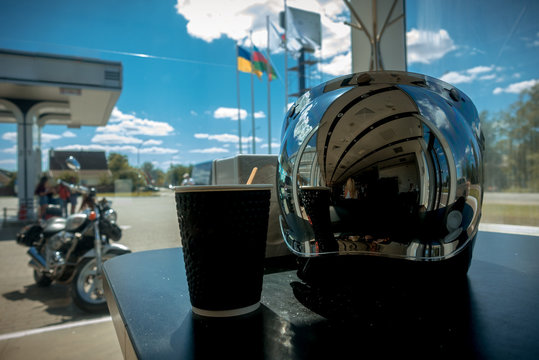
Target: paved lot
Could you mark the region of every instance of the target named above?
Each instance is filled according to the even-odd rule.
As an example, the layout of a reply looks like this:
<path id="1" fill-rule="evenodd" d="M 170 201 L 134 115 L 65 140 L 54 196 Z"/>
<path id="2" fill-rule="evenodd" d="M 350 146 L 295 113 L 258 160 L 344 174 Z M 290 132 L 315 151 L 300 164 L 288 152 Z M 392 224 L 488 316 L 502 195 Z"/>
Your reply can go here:
<path id="1" fill-rule="evenodd" d="M 26 253 L 26 248 L 17 245 L 14 239 L 18 228 L 0 228 L 0 359 L 25 359 L 31 357 L 41 359 L 121 359 L 122 357 L 113 326 L 107 313 L 92 315 L 84 313 L 72 303 L 68 286 L 55 284 L 48 288 L 40 288 L 34 285 L 31 269 L 27 265 L 29 259 Z M 175 210 L 174 198 L 172 192 L 164 191 L 159 196 L 135 198 L 112 198 L 113 206 L 118 212 L 118 223 L 123 227 L 123 236 L 121 242 L 134 251 L 139 251 L 180 246 L 179 234 Z M 16 207 L 17 202 L 16 198 L 0 198 L 0 207 Z"/>
<path id="2" fill-rule="evenodd" d="M 69 287 L 64 285 L 54 285 L 49 288 L 40 288 L 34 285 L 31 268 L 27 266 L 28 259 L 26 249 L 16 244 L 14 239 L 18 228 L 0 228 L 0 359 L 121 359 L 122 355 L 111 320 L 107 313 L 92 315 L 86 314 L 73 305 L 69 292 Z M 135 251 L 140 251 L 163 248 L 178 247 L 180 242 L 173 193 L 168 191 L 162 191 L 160 196 L 135 198 L 123 197 L 111 199 L 119 215 L 118 221 L 124 230 L 121 242 Z M 539 203 L 539 194 L 502 194 L 490 193 L 485 195 L 485 202 L 500 203 Z M 0 208 L 17 208 L 17 198 L 0 198 Z"/>
<path id="3" fill-rule="evenodd" d="M 486 192 L 484 198 L 484 202 L 490 204 L 504 204 L 527 205 L 539 205 L 539 193 L 506 193 Z"/>

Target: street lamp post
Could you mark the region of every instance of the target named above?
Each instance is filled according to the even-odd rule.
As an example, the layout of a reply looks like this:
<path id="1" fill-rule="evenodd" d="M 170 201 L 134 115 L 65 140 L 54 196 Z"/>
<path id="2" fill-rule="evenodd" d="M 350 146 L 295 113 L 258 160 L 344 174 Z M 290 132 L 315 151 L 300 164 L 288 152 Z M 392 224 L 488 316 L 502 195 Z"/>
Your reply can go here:
<path id="1" fill-rule="evenodd" d="M 140 168 L 140 149 L 143 144 L 144 143 L 140 143 L 137 148 L 137 168 L 141 169 Z"/>

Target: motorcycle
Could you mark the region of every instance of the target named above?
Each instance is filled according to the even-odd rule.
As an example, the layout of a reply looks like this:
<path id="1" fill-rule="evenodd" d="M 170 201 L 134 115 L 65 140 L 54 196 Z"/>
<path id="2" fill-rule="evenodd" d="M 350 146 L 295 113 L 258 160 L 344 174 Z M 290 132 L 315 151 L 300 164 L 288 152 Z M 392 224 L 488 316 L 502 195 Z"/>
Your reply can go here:
<path id="1" fill-rule="evenodd" d="M 111 207 L 111 203 L 105 199 L 97 201 L 96 190 L 65 183 L 63 183 L 73 191 L 77 191 L 83 194 L 83 205 L 87 206 L 84 211 L 70 215 L 66 218 L 58 217 L 51 218 L 42 223 L 27 225 L 17 235 L 17 241 L 20 245 L 29 247 L 27 253 L 31 259 L 29 264 L 33 269 L 34 278 L 37 285 L 41 287 L 49 286 L 53 282 L 65 284 L 72 283 L 71 292 L 74 303 L 80 308 L 88 312 L 103 312 L 107 307 L 106 300 L 104 296 L 102 268 L 103 262 L 117 256 L 132 252 L 126 246 L 110 242 L 121 240 L 122 231 L 116 223 L 117 214 Z"/>

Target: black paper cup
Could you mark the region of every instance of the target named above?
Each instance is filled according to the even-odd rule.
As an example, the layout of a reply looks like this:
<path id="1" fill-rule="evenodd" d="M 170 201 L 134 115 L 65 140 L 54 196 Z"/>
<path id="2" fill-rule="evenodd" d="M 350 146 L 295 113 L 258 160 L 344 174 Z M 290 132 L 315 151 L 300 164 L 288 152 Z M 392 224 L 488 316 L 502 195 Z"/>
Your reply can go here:
<path id="1" fill-rule="evenodd" d="M 338 244 L 334 237 L 331 225 L 330 212 L 330 201 L 331 189 L 327 187 L 317 186 L 302 186 L 300 189 L 300 197 L 306 213 L 313 229 L 316 242 L 317 242 L 320 253 L 338 251 Z"/>
<path id="2" fill-rule="evenodd" d="M 175 188 L 176 205 L 191 303 L 193 312 L 198 315 L 217 317 L 225 317 L 242 315 L 254 311 L 259 307 L 262 288 L 264 263 L 271 191 L 272 185 L 245 185 L 185 186 Z"/>

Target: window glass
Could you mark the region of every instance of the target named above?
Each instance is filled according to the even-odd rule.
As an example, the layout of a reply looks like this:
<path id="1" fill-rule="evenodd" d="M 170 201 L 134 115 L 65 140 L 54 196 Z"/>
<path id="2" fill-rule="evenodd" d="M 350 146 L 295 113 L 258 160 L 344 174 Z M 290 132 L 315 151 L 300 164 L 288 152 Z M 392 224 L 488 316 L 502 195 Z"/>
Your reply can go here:
<path id="1" fill-rule="evenodd" d="M 185 172 L 184 167 L 170 174 L 171 168 L 233 156 L 239 152 L 264 154 L 280 152 L 280 138 L 285 109 L 297 98 L 284 96 L 298 92 L 298 56 L 284 57 L 283 51 L 272 49 L 269 59 L 275 71 L 275 79 L 268 84 L 266 74 L 260 77 L 237 71 L 237 42 L 250 52 L 258 50 L 266 56 L 267 28 L 280 30 L 279 14 L 283 9 L 283 1 L 250 2 L 229 4 L 178 1 L 136 2 L 99 0 L 90 2 L 57 1 L 52 5 L 47 2 L 11 2 L 0 11 L 0 49 L 122 62 L 122 90 L 119 99 L 114 103 L 107 126 L 81 128 L 51 125 L 33 129 L 34 133 L 41 131 L 41 137 L 34 136 L 33 150 L 41 149 L 42 170 L 48 169 L 48 150 L 99 150 L 124 155 L 133 167 L 145 167 L 161 185 L 177 182 L 176 178 Z M 532 0 L 494 0 L 468 1 L 417 0 L 405 1 L 407 70 L 442 79 L 464 91 L 474 102 L 479 112 L 486 145 L 484 210 L 482 223 L 539 226 L 539 112 L 538 108 L 539 90 L 539 2 Z M 312 1 L 288 0 L 288 6 L 318 13 L 321 20 L 322 48 L 305 55 L 307 88 L 351 72 L 351 46 L 350 27 L 344 22 L 354 22 L 344 1 Z M 16 172 L 15 125 L 0 123 L 0 168 Z M 64 90 L 68 99 L 75 99 L 79 94 L 77 89 Z M 470 149 L 468 156 L 476 157 L 478 149 Z M 444 157 L 436 157 L 442 167 Z"/>
<path id="2" fill-rule="evenodd" d="M 409 71 L 421 73 L 439 78 L 461 89 L 472 99 L 478 110 L 486 145 L 484 162 L 485 182 L 482 223 L 539 226 L 539 70 L 539 26 L 537 20 L 539 5 L 536 1 L 406 1 L 407 56 Z M 471 158 L 477 157 L 476 150 L 469 148 L 466 154 Z"/>

